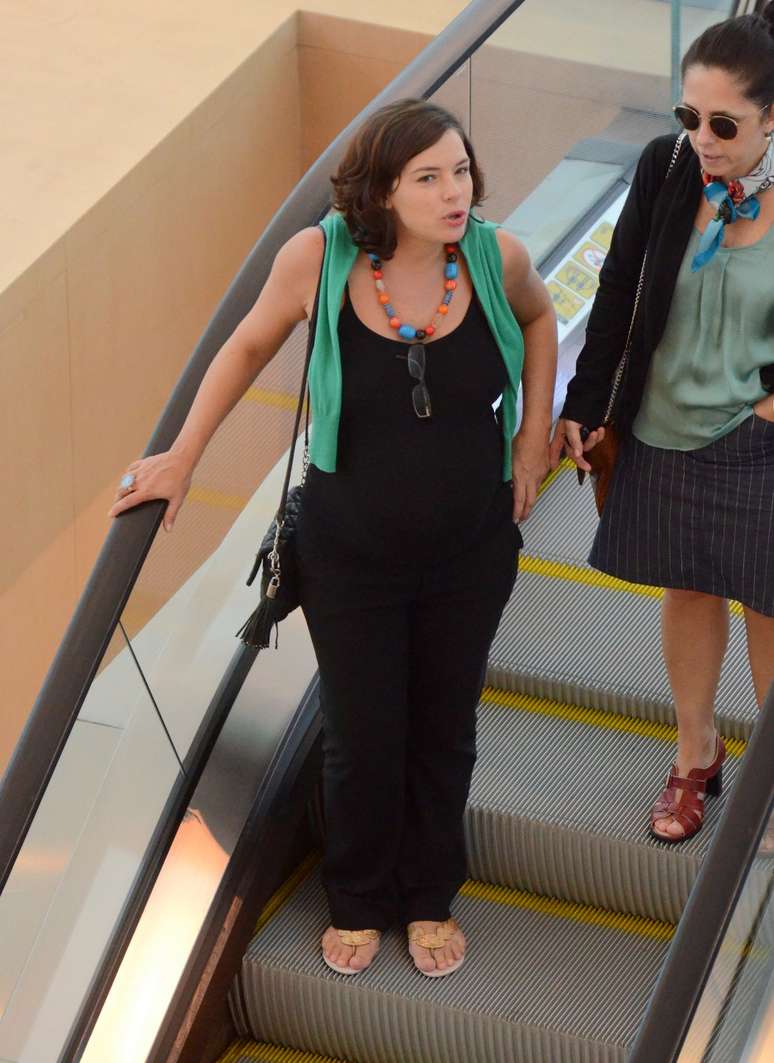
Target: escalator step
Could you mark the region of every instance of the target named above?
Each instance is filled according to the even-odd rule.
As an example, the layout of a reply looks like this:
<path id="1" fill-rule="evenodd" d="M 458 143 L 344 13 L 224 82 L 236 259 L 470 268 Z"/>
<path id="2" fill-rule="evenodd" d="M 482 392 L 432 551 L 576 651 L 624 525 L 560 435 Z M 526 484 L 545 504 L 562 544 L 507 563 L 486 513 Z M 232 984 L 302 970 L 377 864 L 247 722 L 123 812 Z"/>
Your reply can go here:
<path id="1" fill-rule="evenodd" d="M 659 621 L 661 590 L 656 588 L 624 583 L 591 569 L 586 560 L 598 521 L 589 484 L 579 489 L 573 467 L 565 461 L 541 494 L 534 510 L 522 528 L 525 544 L 516 586 L 491 649 L 487 681 L 489 685 L 655 721 L 674 723 L 672 702 L 660 647 Z M 732 603 L 729 647 L 716 700 L 717 719 L 722 733 L 746 740 L 750 735 L 757 713 L 747 660 L 743 617 L 738 603 Z"/>
<path id="2" fill-rule="evenodd" d="M 478 879 L 618 911 L 677 923 L 724 806 L 725 796 L 708 800 L 705 827 L 693 838 L 677 847 L 656 841 L 648 833 L 648 811 L 664 779 L 674 751 L 674 728 L 487 688 L 478 710 L 478 754 L 465 819 L 470 873 Z M 724 769 L 727 792 L 734 779 L 743 744 L 736 740 L 729 742 L 729 758 Z"/>
<path id="3" fill-rule="evenodd" d="M 533 510 L 521 527 L 525 545 L 525 553 L 547 559 L 582 565 L 586 564 L 598 523 L 598 519 L 590 486 L 587 481 L 582 487 L 578 487 L 574 464 L 565 460 L 555 472 L 545 481 Z"/>
<path id="4" fill-rule="evenodd" d="M 216 1063 L 346 1063 L 329 1056 L 324 1056 L 314 1052 L 305 1052 L 274 1045 L 242 1039 L 232 1044 L 227 1052 Z"/>
<path id="5" fill-rule="evenodd" d="M 491 686 L 657 722 L 674 723 L 674 712 L 659 643 L 659 599 L 647 594 L 612 590 L 592 583 L 529 571 L 529 559 L 523 559 L 515 590 L 506 608 L 490 651 L 486 682 Z M 729 647 L 716 700 L 716 718 L 720 731 L 726 736 L 748 740 L 757 715 L 745 646 L 744 622 L 739 616 L 731 615 Z"/>
<path id="6" fill-rule="evenodd" d="M 243 961 L 240 991 L 252 1037 L 367 1063 L 569 1063 L 583 1058 L 584 1063 L 623 1063 L 674 929 L 667 923 L 621 915 L 478 883 L 467 883 L 454 903 L 454 913 L 466 930 L 470 942 L 467 963 L 450 978 L 428 979 L 416 971 L 407 954 L 404 935 L 394 930 L 384 935 L 379 955 L 369 970 L 349 979 L 327 970 L 319 955 L 319 938 L 327 923 L 325 898 L 316 869 L 256 935 Z"/>

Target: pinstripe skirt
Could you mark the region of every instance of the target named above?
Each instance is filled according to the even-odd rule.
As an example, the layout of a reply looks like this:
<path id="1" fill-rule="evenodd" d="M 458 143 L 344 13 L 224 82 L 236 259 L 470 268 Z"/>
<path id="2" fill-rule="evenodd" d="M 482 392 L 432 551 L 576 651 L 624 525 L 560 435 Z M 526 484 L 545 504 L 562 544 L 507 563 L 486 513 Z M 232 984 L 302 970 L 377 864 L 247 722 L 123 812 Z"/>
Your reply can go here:
<path id="1" fill-rule="evenodd" d="M 683 451 L 654 448 L 629 435 L 622 448 L 589 559 L 593 567 L 626 581 L 668 588 L 692 590 L 737 600 L 757 612 L 774 617 L 774 423 L 753 414 L 727 435 L 700 449 Z"/>

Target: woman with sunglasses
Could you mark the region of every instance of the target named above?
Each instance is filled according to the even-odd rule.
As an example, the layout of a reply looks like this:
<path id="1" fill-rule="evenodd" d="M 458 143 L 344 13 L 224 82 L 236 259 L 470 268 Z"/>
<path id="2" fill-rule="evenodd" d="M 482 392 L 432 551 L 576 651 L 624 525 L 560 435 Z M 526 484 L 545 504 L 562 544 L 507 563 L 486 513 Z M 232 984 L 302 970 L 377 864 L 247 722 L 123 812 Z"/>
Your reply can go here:
<path id="1" fill-rule="evenodd" d="M 473 148 L 456 118 L 431 102 L 408 100 L 384 107 L 364 123 L 334 176 L 334 210 L 318 228 L 303 230 L 284 246 L 253 309 L 214 359 L 172 451 L 132 464 L 133 485 L 113 506 L 113 514 L 148 498 L 169 498 L 164 525 L 171 526 L 190 483 L 191 472 L 217 425 L 301 319 L 311 317 L 319 282 L 319 304 L 309 378 L 313 419 L 309 466 L 296 544 L 303 607 L 319 664 L 324 731 L 325 884 L 332 923 L 322 938 L 323 960 L 337 972 L 353 976 L 371 964 L 382 932 L 397 920 L 407 926 L 410 952 L 419 971 L 433 978 L 451 973 L 462 964 L 466 939 L 450 915 L 450 903 L 465 877 L 463 813 L 475 758 L 475 718 L 489 646 L 513 586 L 521 540 L 517 522 L 528 515 L 546 471 L 556 362 L 556 321 L 550 297 L 518 239 L 471 214 L 485 191 Z M 516 394 L 523 384 L 523 416 L 516 436 Z"/>
<path id="2" fill-rule="evenodd" d="M 591 565 L 627 581 L 663 587 L 662 644 L 678 722 L 678 752 L 665 786 L 651 810 L 650 831 L 663 842 L 680 843 L 702 827 L 705 794 L 720 794 L 725 747 L 713 724 L 714 701 L 728 638 L 728 599 L 743 603 L 749 660 L 757 700 L 760 705 L 774 677 L 774 233 L 774 2 L 761 15 L 741 16 L 710 27 L 689 48 L 682 63 L 683 101 L 674 111 L 686 134 L 676 153 L 675 136 L 660 137 L 645 149 L 604 265 L 583 348 L 552 443 L 552 465 L 565 449 L 583 471 L 591 469 L 584 454 L 605 436 L 603 424 L 615 371 L 627 340 L 643 258 L 647 249 L 641 299 L 635 317 L 626 376 L 616 401 L 615 422 L 624 439 L 590 558 Z"/>

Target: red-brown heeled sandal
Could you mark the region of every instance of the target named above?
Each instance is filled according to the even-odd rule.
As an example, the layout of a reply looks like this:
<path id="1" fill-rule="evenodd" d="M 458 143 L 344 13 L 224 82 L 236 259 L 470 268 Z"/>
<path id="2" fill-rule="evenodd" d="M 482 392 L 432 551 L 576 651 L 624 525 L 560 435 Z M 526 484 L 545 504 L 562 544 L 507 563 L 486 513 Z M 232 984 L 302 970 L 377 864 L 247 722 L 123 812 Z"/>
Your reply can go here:
<path id="1" fill-rule="evenodd" d="M 677 776 L 677 766 L 673 764 L 668 775 L 665 788 L 653 806 L 651 811 L 650 834 L 660 841 L 671 843 L 681 842 L 693 836 L 703 825 L 705 795 L 718 796 L 722 793 L 722 765 L 726 757 L 726 749 L 722 739 L 717 735 L 715 760 L 706 768 L 689 770 L 687 777 Z M 655 829 L 655 822 L 671 816 L 683 829 L 682 835 L 662 834 Z M 676 790 L 683 790 L 680 799 L 676 800 Z"/>

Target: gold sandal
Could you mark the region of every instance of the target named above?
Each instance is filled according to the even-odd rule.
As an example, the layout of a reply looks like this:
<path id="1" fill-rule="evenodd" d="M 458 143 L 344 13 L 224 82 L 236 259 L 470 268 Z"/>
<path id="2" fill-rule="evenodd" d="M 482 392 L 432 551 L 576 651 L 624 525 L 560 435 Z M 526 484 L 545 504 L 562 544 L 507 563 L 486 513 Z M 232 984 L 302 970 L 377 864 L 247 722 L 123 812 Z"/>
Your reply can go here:
<path id="1" fill-rule="evenodd" d="M 379 931 L 370 929 L 353 931 L 349 930 L 339 930 L 333 927 L 336 931 L 342 944 L 353 947 L 363 946 L 379 940 L 381 935 Z M 342 975 L 353 975 L 361 973 L 368 968 L 360 968 L 342 967 L 331 962 L 327 957 L 323 948 L 321 957 L 329 968 Z"/>
<path id="2" fill-rule="evenodd" d="M 455 919 L 451 918 L 438 925 L 434 931 L 428 931 L 410 924 L 408 930 L 408 936 L 409 944 L 415 944 L 431 951 L 443 948 L 455 934 L 461 930 Z M 422 974 L 428 977 L 441 977 L 450 974 L 459 969 L 464 961 L 464 955 L 443 970 L 423 971 L 414 959 L 415 965 Z"/>

